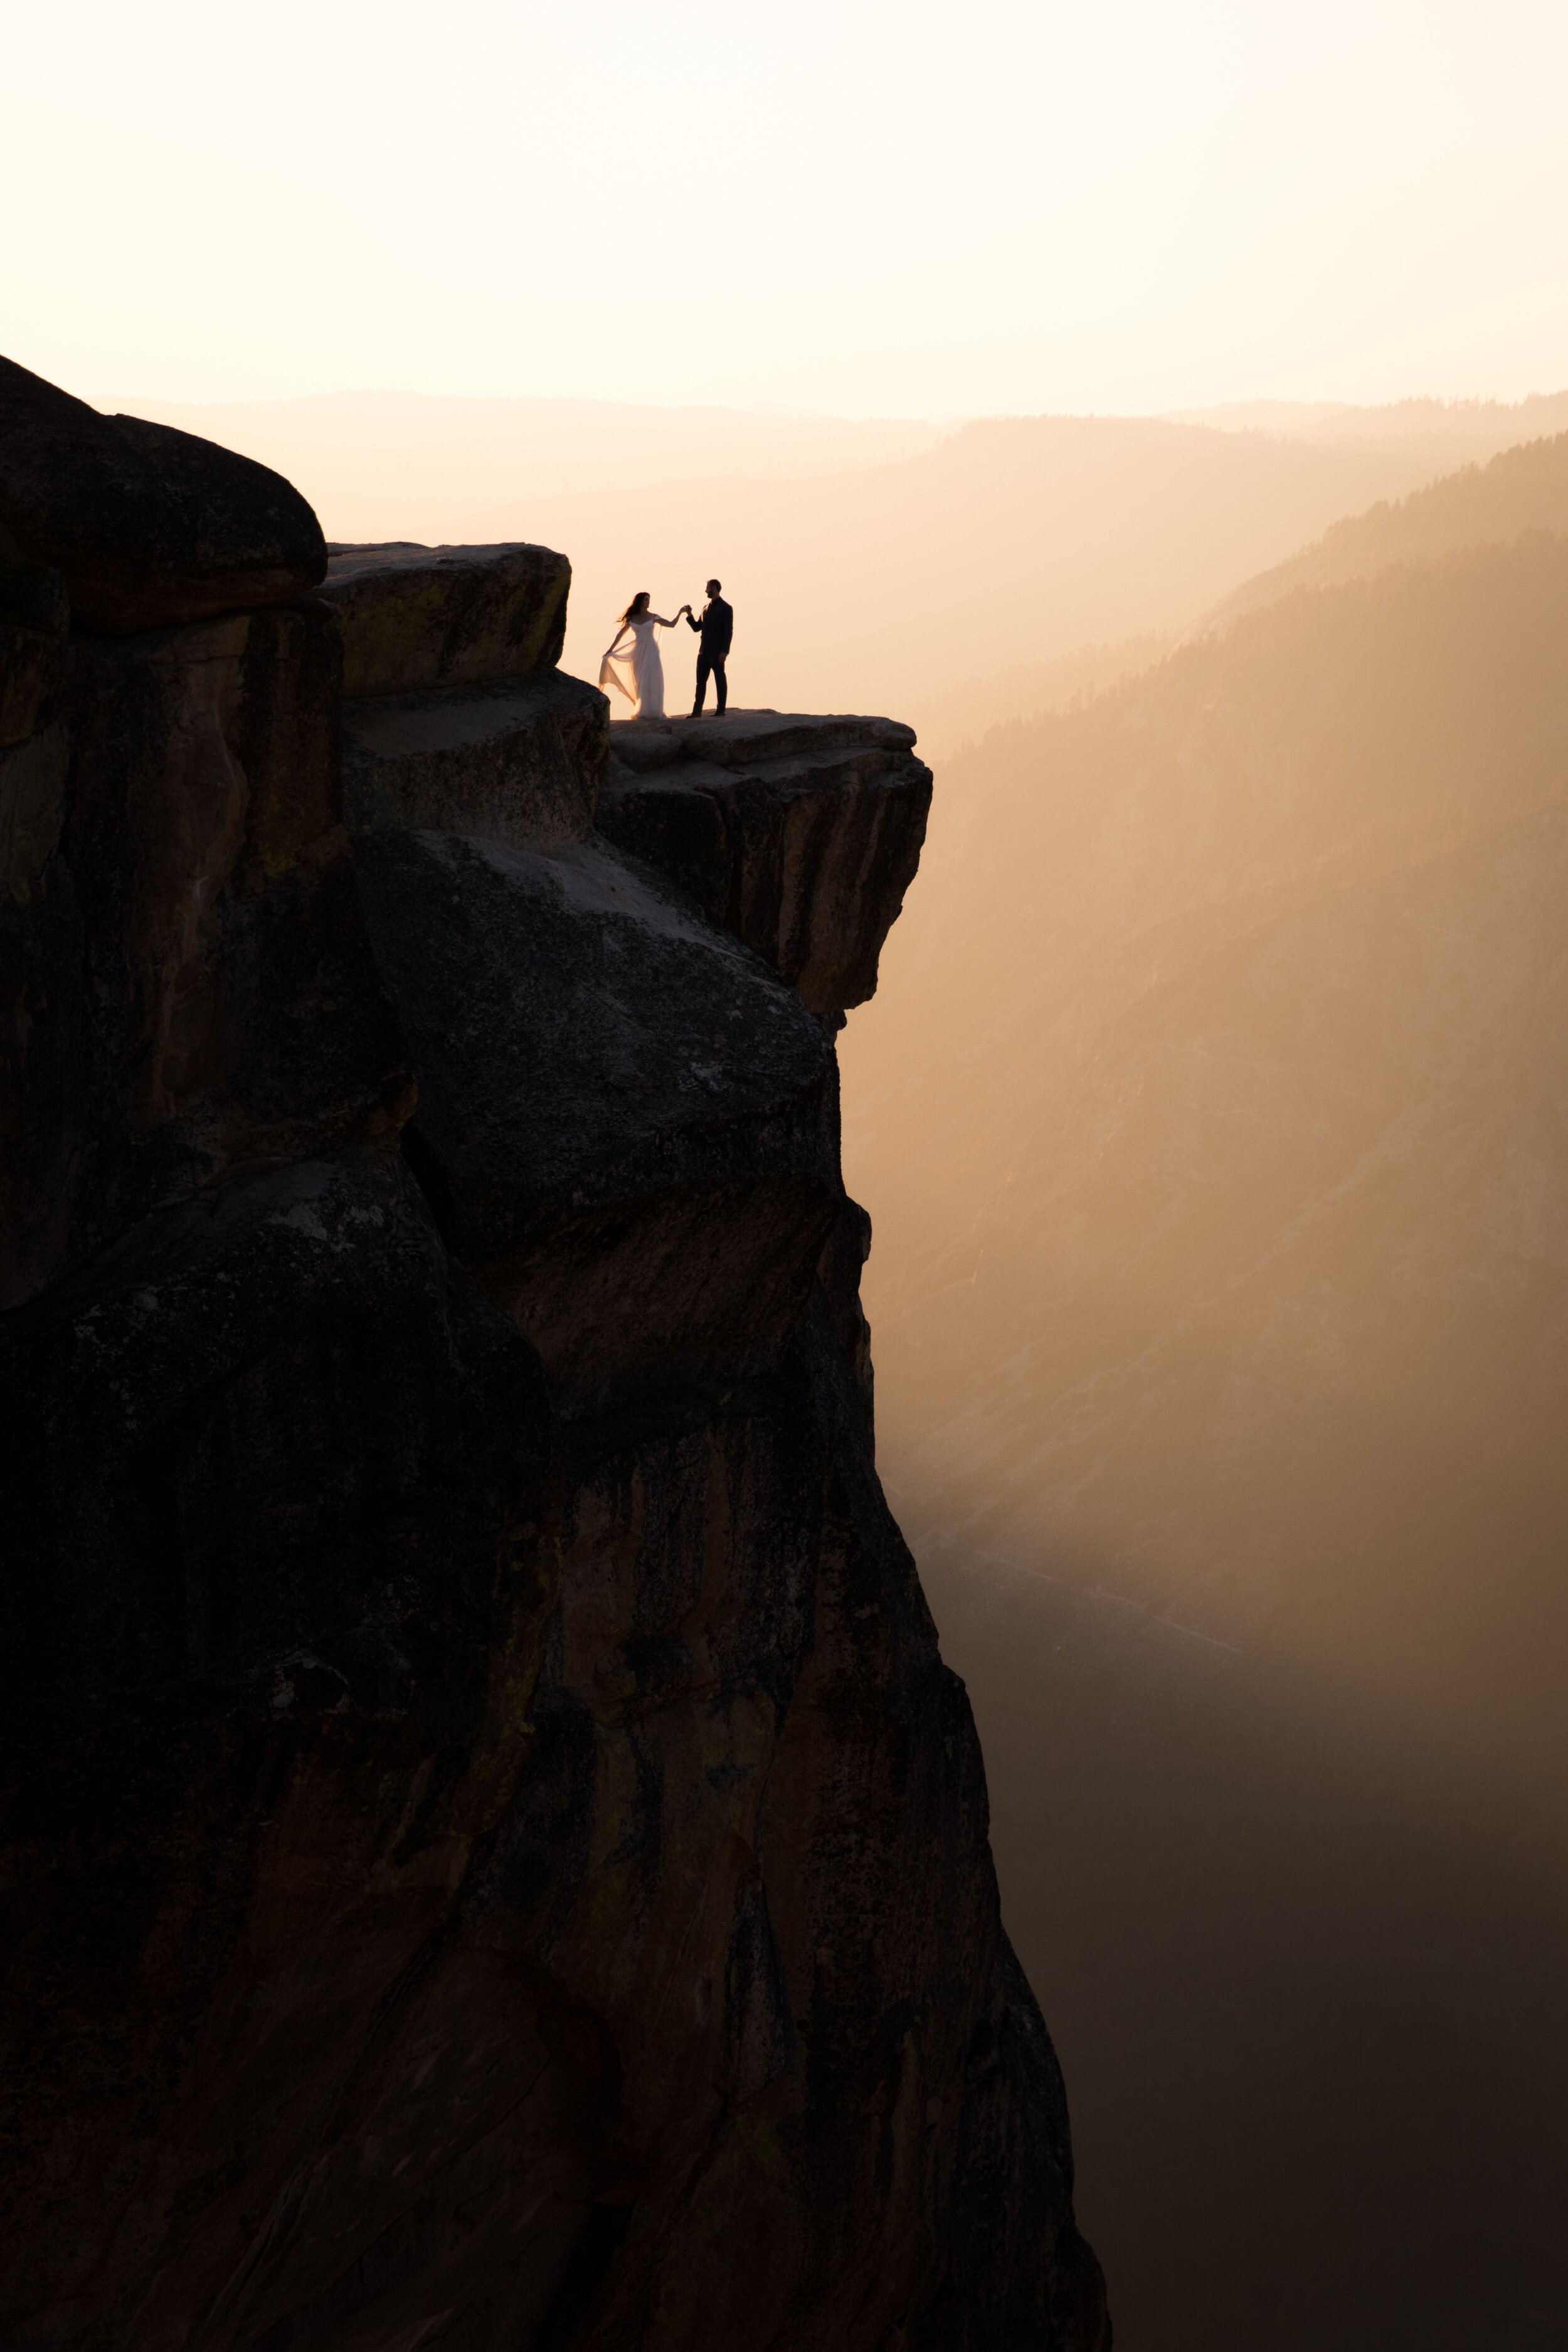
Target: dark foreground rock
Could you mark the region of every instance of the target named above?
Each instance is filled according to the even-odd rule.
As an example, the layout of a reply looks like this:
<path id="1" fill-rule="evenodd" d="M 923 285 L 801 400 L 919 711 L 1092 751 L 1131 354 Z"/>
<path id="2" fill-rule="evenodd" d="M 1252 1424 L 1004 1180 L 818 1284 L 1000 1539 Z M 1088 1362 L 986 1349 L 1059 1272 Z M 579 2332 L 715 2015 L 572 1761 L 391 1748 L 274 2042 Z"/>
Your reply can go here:
<path id="1" fill-rule="evenodd" d="M 7 1948 L 11 2181 L 0 2326 L 16 2346 L 363 2347 L 405 2340 L 511 2352 L 518 2347 L 1091 2347 L 1107 2343 L 1094 2262 L 1072 2229 L 1067 2112 L 1050 2045 L 1001 1931 L 986 1847 L 984 1776 L 963 1687 L 942 1668 L 910 1560 L 879 1497 L 828 1296 L 818 1287 L 772 1376 L 710 1396 L 686 1390 L 560 1433 L 526 1342 L 450 1261 L 399 1161 L 365 1152 L 291 1170 L 164 1213 L 5 1328 L 5 1471 L 12 1517 L 7 1869 L 21 1895 Z"/>
<path id="2" fill-rule="evenodd" d="M 632 720 L 612 727 L 610 767 L 596 819 L 602 833 L 677 880 L 709 915 L 762 953 L 818 1013 L 837 1015 L 874 993 L 879 951 L 918 866 L 931 793 L 931 772 L 913 755 L 914 731 L 889 719 L 740 711 L 696 720 Z"/>
<path id="3" fill-rule="evenodd" d="M 168 426 L 126 416 L 108 417 L 6 359 L 0 359 L 0 563 L 53 567 L 62 575 L 78 625 L 110 634 L 132 632 L 298 595 L 321 582 L 328 565 L 324 540 L 310 507 L 283 477 L 231 451 Z"/>
<path id="4" fill-rule="evenodd" d="M 559 850 L 581 839 L 593 823 L 608 751 L 608 709 L 603 693 L 556 669 L 500 683 L 444 691 L 382 696 L 349 702 L 344 712 L 345 816 L 352 831 L 396 826 L 475 835 L 523 850 Z"/>
<path id="5" fill-rule="evenodd" d="M 930 779 L 886 721 L 764 721 L 703 780 L 666 779 L 721 827 L 714 861 L 684 873 L 653 825 L 634 855 L 591 832 L 550 852 L 380 820 L 351 840 L 340 819 L 338 626 L 326 606 L 287 604 L 103 645 L 47 625 L 5 638 L 0 709 L 3 1235 L 13 1307 L 0 1317 L 0 1876 L 6 1891 L 0 1991 L 0 2343 L 45 2352 L 1107 2352 L 1103 2288 L 1073 2221 L 1067 2105 L 1047 2032 L 1001 1929 L 975 1733 L 874 1473 L 868 1335 L 858 1296 L 869 1225 L 839 1181 L 834 1020 L 868 976 L 916 854 Z"/>
<path id="6" fill-rule="evenodd" d="M 656 1386 L 737 1374 L 772 1360 L 800 1311 L 838 1204 L 837 1070 L 822 1028 L 768 969 L 650 875 L 600 841 L 547 857 L 437 835 L 384 832 L 360 844 L 366 906 L 383 971 L 411 1041 L 421 1099 L 410 1146 L 455 1248 L 538 1347 L 563 1403 L 575 1410 Z"/>
<path id="7" fill-rule="evenodd" d="M 0 631 L 0 994 L 11 1013 L 1 1033 L 0 1303 L 17 1300 L 149 1210 L 253 1160 L 300 1158 L 395 1129 L 412 1101 L 403 1039 L 372 962 L 342 810 L 338 767 L 340 653 L 330 614 L 310 604 L 279 606 L 111 642 Z"/>
<path id="8" fill-rule="evenodd" d="M 344 691 L 353 698 L 482 683 L 552 668 L 560 660 L 571 573 L 568 559 L 552 550 L 528 544 L 433 548 L 399 542 L 382 545 L 332 547 L 323 593 L 340 614 L 345 651 Z"/>

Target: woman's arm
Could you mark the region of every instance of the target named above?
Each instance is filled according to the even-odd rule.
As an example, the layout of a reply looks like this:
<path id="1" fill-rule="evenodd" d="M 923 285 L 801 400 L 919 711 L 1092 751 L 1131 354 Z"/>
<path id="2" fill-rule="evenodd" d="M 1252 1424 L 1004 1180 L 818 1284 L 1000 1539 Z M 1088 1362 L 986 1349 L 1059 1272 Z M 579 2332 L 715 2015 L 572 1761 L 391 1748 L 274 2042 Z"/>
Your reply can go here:
<path id="1" fill-rule="evenodd" d="M 676 625 L 680 616 L 679 613 L 672 619 L 666 618 L 651 612 L 646 616 L 660 627 L 670 628 Z"/>

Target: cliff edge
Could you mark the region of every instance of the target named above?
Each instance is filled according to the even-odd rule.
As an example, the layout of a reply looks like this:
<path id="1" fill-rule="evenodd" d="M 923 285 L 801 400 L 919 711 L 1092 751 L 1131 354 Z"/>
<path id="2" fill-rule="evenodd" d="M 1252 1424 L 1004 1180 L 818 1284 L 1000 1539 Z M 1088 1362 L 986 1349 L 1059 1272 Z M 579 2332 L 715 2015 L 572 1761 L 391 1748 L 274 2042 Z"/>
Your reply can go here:
<path id="1" fill-rule="evenodd" d="M 558 670 L 569 569 L 546 549 L 327 549 L 286 483 L 207 444 L 95 412 L 0 362 L 0 1387 L 6 1497 L 5 2342 L 90 2352 L 1102 2352 L 1110 2340 L 1097 2264 L 1073 2224 L 1068 2115 L 1051 2043 L 1000 1925 L 976 1737 L 874 1473 L 868 1337 L 858 1297 L 869 1226 L 839 1179 L 836 1027 L 874 988 L 878 952 L 919 858 L 931 779 L 891 721 L 768 714 L 609 728 L 604 698 Z"/>

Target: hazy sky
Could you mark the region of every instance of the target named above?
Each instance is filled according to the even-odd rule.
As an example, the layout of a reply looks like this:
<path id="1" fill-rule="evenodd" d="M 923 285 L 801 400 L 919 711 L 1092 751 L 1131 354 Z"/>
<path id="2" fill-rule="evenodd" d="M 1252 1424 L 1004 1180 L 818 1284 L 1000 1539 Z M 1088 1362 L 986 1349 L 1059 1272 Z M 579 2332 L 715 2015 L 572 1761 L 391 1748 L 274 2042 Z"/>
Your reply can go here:
<path id="1" fill-rule="evenodd" d="M 1568 12 L 1558 0 L 779 0 L 675 8 L 390 0 L 58 0 L 9 16 L 0 342 L 10 355 L 99 401 L 260 396 L 356 387 L 795 404 L 848 415 L 1154 409 L 1259 395 L 1387 399 L 1410 391 L 1516 396 L 1568 383 Z"/>

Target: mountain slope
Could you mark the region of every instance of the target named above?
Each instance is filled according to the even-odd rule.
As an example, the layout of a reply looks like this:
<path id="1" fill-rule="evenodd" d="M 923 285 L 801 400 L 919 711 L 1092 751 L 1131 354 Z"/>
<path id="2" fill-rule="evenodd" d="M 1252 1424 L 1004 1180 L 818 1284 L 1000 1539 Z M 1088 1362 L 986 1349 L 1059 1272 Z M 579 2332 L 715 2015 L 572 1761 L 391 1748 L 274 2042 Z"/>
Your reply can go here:
<path id="1" fill-rule="evenodd" d="M 626 402 L 537 398 L 492 399 L 351 390 L 275 401 L 187 404 L 127 399 L 107 403 L 242 451 L 281 472 L 301 488 L 322 517 L 328 538 L 348 541 L 442 538 L 449 517 L 480 504 L 626 488 L 716 472 L 763 478 L 824 478 L 910 456 L 941 439 L 942 428 L 918 419 L 855 419 L 765 415 L 729 408 L 675 408 Z"/>
<path id="2" fill-rule="evenodd" d="M 1392 505 L 1382 501 L 1364 514 L 1336 521 L 1319 541 L 1237 587 L 1198 624 L 1200 630 L 1224 629 L 1243 614 L 1303 586 L 1321 586 L 1371 574 L 1389 564 L 1428 559 L 1468 547 L 1506 542 L 1531 530 L 1568 533 L 1568 432 L 1502 451 L 1484 467 L 1469 466 Z"/>
<path id="3" fill-rule="evenodd" d="M 1567 1633 L 1568 1471 L 1559 1411 L 1568 1369 L 1568 544 L 1541 535 L 1289 597 L 1082 710 L 996 732 L 941 776 L 925 869 L 885 969 L 886 996 L 845 1038 L 848 1179 L 871 1210 L 881 1465 L 987 1740 L 1004 1893 L 1074 2080 L 1088 2225 L 1119 2283 L 1119 2328 L 1161 2352 L 1553 2341 L 1568 2284 L 1551 2201 L 1568 2159 L 1555 1988 L 1568 1961 L 1568 1825 L 1558 1664 Z"/>
<path id="4" fill-rule="evenodd" d="M 1180 631 L 1238 579 L 1282 558 L 1344 513 L 1417 487 L 1433 470 L 1397 444 L 1344 452 L 1141 420 L 1038 417 L 973 424 L 919 457 L 822 482 L 705 480 L 498 506 L 452 519 L 451 539 L 532 538 L 572 550 L 574 577 L 565 662 L 592 677 L 618 614 L 639 587 L 668 614 L 716 573 L 737 609 L 731 694 L 740 703 L 833 709 L 907 706 L 964 680 L 1149 632 Z M 683 629 L 665 652 L 672 700 L 687 689 L 694 644 Z"/>

